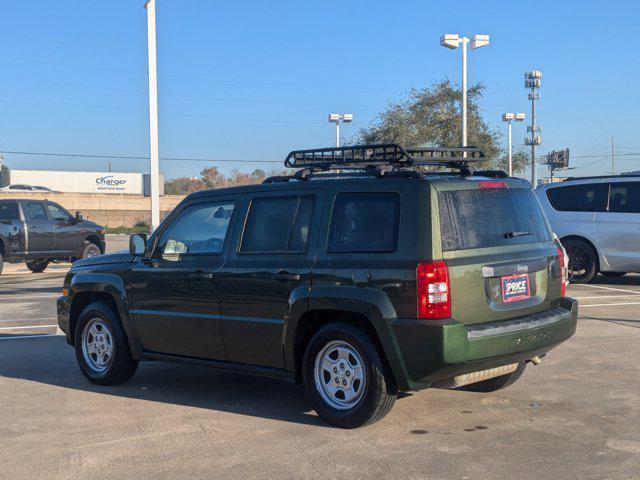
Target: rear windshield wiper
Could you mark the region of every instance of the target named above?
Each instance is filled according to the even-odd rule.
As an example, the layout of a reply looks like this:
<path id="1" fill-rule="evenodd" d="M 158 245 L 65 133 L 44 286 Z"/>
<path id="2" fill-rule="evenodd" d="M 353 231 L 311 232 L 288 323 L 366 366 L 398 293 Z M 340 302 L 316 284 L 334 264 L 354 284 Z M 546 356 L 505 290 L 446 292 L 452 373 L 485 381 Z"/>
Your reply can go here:
<path id="1" fill-rule="evenodd" d="M 515 238 L 515 237 L 528 236 L 533 235 L 533 232 L 523 231 L 511 231 L 513 232 L 508 232 L 504 234 L 504 237 L 508 239 Z"/>

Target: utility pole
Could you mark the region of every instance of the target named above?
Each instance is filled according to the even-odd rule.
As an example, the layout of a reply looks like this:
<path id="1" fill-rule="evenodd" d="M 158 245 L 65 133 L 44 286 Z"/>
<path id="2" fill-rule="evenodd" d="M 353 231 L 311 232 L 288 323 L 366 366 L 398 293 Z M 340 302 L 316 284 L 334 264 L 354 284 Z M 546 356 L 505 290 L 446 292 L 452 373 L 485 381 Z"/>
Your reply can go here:
<path id="1" fill-rule="evenodd" d="M 522 121 L 526 118 L 524 113 L 515 113 L 507 112 L 502 115 L 502 120 L 508 123 L 508 172 L 509 176 L 513 176 L 512 148 L 512 121 Z"/>
<path id="2" fill-rule="evenodd" d="M 336 124 L 336 147 L 340 147 L 340 122 L 347 123 L 352 122 L 353 118 L 353 114 L 348 113 L 342 114 L 335 113 L 331 113 L 328 117 L 328 122 Z"/>
<path id="3" fill-rule="evenodd" d="M 463 147 L 467 147 L 467 44 L 471 44 L 470 46 L 472 50 L 485 46 L 489 44 L 489 35 L 475 35 L 471 38 L 465 37 L 458 34 L 443 34 L 440 39 L 440 45 L 446 48 L 455 49 L 462 46 L 462 98 L 461 102 L 462 124 L 462 137 L 461 142 Z M 463 157 L 467 154 L 463 152 Z"/>
<path id="4" fill-rule="evenodd" d="M 612 175 L 615 175 L 615 165 L 614 146 L 614 138 L 612 134 L 611 139 L 611 171 Z"/>
<path id="5" fill-rule="evenodd" d="M 542 143 L 541 136 L 537 133 L 541 131 L 541 127 L 536 125 L 536 100 L 540 100 L 540 94 L 536 91 L 540 88 L 542 73 L 538 70 L 532 70 L 532 71 L 525 73 L 525 88 L 530 88 L 531 92 L 528 94 L 528 98 L 531 102 L 532 106 L 531 111 L 531 126 L 527 126 L 527 131 L 532 134 L 530 138 L 525 138 L 525 144 L 531 146 L 531 179 L 532 187 L 535 191 L 537 181 L 536 174 L 536 147 Z"/>
<path id="6" fill-rule="evenodd" d="M 151 226 L 153 231 L 159 226 L 160 220 L 159 177 L 158 131 L 157 88 L 156 53 L 156 31 L 155 8 L 155 0 L 146 0 L 145 6 L 147 13 L 148 53 L 148 82 L 149 104 L 150 153 Z"/>

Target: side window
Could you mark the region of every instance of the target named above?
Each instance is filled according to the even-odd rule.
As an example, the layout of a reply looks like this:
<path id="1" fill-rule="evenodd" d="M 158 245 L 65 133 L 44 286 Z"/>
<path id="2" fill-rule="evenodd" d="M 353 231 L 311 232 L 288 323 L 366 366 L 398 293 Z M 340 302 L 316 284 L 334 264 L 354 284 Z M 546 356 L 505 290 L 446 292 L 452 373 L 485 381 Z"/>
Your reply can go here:
<path id="1" fill-rule="evenodd" d="M 583 185 L 575 185 L 563 187 L 551 188 L 547 191 L 547 196 L 551 205 L 555 210 L 562 211 L 588 212 L 605 211 L 607 199 L 606 199 L 608 187 L 604 184 L 585 184 Z"/>
<path id="2" fill-rule="evenodd" d="M 288 196 L 280 197 L 256 198 L 252 200 L 244 230 L 240 252 L 245 253 L 270 253 L 277 252 L 302 253 L 306 252 L 311 219 L 313 208 L 313 196 Z"/>
<path id="3" fill-rule="evenodd" d="M 27 220 L 48 220 L 47 216 L 45 212 L 43 204 L 40 202 L 28 202 L 23 204 Z"/>
<path id="4" fill-rule="evenodd" d="M 331 222 L 328 251 L 336 253 L 377 252 L 391 252 L 396 250 L 398 237 L 400 198 L 398 193 L 342 193 L 337 196 L 334 205 Z"/>
<path id="5" fill-rule="evenodd" d="M 60 206 L 56 204 L 51 203 L 47 203 L 47 208 L 51 217 L 55 221 L 70 221 L 72 217 L 69 213 Z"/>
<path id="6" fill-rule="evenodd" d="M 234 204 L 227 202 L 218 202 L 191 206 L 186 208 L 161 236 L 159 243 L 159 250 L 163 258 L 170 260 L 177 260 L 180 255 L 193 254 L 218 254 L 222 252 L 225 239 L 234 208 Z"/>
<path id="7" fill-rule="evenodd" d="M 640 182 L 632 182 L 628 183 L 613 183 L 610 186 L 609 201 L 609 211 L 619 213 L 640 213 Z"/>
<path id="8" fill-rule="evenodd" d="M 0 202 L 0 221 L 14 220 L 18 220 L 19 218 L 18 214 L 17 203 L 13 202 Z"/>

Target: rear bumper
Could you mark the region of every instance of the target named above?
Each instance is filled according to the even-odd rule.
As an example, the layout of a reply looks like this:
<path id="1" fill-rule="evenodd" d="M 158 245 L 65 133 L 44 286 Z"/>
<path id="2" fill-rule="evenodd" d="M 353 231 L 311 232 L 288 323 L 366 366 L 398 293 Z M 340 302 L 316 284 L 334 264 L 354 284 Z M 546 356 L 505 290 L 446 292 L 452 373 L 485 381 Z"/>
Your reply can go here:
<path id="1" fill-rule="evenodd" d="M 575 333 L 578 313 L 578 301 L 568 298 L 563 298 L 557 307 L 540 313 L 511 320 L 466 326 L 452 319 L 436 321 L 431 320 L 401 319 L 394 320 L 391 325 L 394 332 L 403 363 L 406 379 L 397 379 L 400 389 L 419 389 L 428 387 L 437 382 L 454 376 L 523 361 L 545 353 L 569 338 Z"/>

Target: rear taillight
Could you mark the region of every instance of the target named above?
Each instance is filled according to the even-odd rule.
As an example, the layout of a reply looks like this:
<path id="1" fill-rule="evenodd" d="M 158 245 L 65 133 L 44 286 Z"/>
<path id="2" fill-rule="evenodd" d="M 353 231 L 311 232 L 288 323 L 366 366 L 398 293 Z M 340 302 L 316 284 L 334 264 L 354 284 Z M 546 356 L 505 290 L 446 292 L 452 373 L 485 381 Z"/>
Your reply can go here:
<path id="1" fill-rule="evenodd" d="M 561 248 L 557 248 L 557 253 L 560 270 L 561 288 L 561 295 L 563 298 L 566 294 L 567 270 L 565 266 L 564 253 Z"/>
<path id="2" fill-rule="evenodd" d="M 419 263 L 416 271 L 417 289 L 417 314 L 418 318 L 429 319 L 434 319 L 447 318 L 451 316 L 451 296 L 448 269 L 444 261 Z"/>

